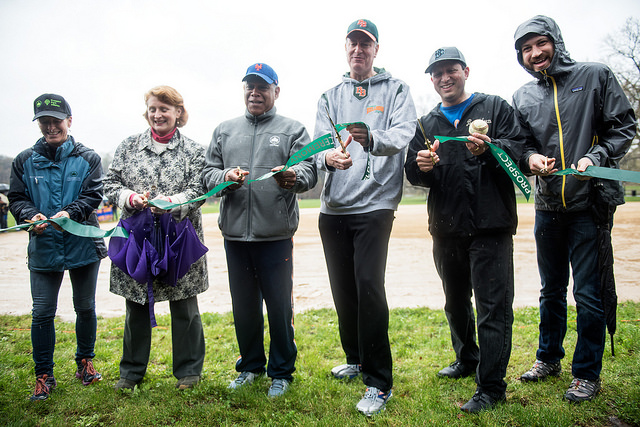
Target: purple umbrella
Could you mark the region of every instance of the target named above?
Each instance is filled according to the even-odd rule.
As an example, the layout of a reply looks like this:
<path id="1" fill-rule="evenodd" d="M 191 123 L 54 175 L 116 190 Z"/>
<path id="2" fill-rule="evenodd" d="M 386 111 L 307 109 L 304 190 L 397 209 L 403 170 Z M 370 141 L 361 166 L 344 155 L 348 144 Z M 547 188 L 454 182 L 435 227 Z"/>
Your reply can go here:
<path id="1" fill-rule="evenodd" d="M 188 217 L 178 223 L 170 213 L 155 216 L 148 208 L 126 219 L 121 219 L 119 225 L 129 232 L 129 238 L 115 237 L 110 238 L 108 253 L 113 263 L 128 275 L 140 283 L 147 284 L 147 290 L 151 323 L 153 327 L 157 326 L 154 313 L 153 283 L 155 279 L 175 287 L 178 280 L 186 274 L 192 264 L 203 256 L 209 250 L 201 243 Z"/>

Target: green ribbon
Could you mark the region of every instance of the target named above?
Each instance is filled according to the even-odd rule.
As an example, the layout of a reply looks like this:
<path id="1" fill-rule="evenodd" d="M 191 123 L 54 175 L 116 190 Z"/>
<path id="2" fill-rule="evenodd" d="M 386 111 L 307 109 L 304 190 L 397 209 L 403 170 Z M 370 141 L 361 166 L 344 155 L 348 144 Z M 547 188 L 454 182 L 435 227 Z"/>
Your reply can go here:
<path id="1" fill-rule="evenodd" d="M 47 222 L 51 222 L 56 224 L 66 231 L 77 236 L 96 238 L 113 236 L 128 238 L 128 232 L 121 227 L 116 227 L 110 230 L 103 230 L 99 228 L 78 223 L 66 217 L 60 217 L 41 220 L 0 230 L 1 231 L 26 228 Z M 279 171 L 267 173 L 256 179 L 248 181 L 248 185 L 252 182 L 263 180 L 283 171 L 317 153 L 334 147 L 334 143 L 330 134 L 325 134 L 305 146 L 291 156 L 286 163 L 284 168 Z M 215 194 L 229 186 L 236 183 L 232 181 L 227 181 L 220 184 L 205 194 L 188 201 L 181 203 L 174 203 L 159 199 L 149 200 L 148 205 L 156 207 L 160 209 L 167 210 L 183 205 L 203 200 Z"/>
<path id="2" fill-rule="evenodd" d="M 335 126 L 337 132 L 339 132 L 351 125 L 357 125 L 361 127 L 365 127 L 370 134 L 370 128 L 366 123 L 362 122 L 351 122 L 349 123 L 339 124 Z M 370 153 L 371 152 L 367 151 L 367 162 L 365 167 L 365 171 L 361 180 L 365 180 L 370 178 Z"/>
<path id="3" fill-rule="evenodd" d="M 56 217 L 32 222 L 15 226 L 0 230 L 0 231 L 11 230 L 17 230 L 26 228 L 30 229 L 35 226 L 46 222 L 50 223 L 54 223 L 64 230 L 72 234 L 82 237 L 94 238 L 117 237 L 129 238 L 128 232 L 123 228 L 118 226 L 109 230 L 103 230 L 97 227 L 90 225 L 81 224 L 66 217 Z"/>
<path id="4" fill-rule="evenodd" d="M 247 184 L 269 178 L 278 173 L 284 172 L 292 166 L 304 160 L 317 153 L 335 147 L 330 134 L 325 134 L 306 145 L 291 156 L 286 163 L 283 169 L 275 172 L 269 172 L 253 180 L 249 180 Z M 167 210 L 183 205 L 203 200 L 210 197 L 229 186 L 236 183 L 232 181 L 225 181 L 214 188 L 205 194 L 194 199 L 181 203 L 174 203 L 159 199 L 152 200 L 148 201 L 148 205 L 156 207 L 160 209 Z"/>
<path id="5" fill-rule="evenodd" d="M 557 171 L 551 175 L 572 175 L 585 176 L 597 178 L 630 182 L 636 183 L 640 183 L 640 172 L 610 168 L 593 166 L 588 166 L 585 171 L 581 172 L 575 169 L 569 168 Z"/>
<path id="6" fill-rule="evenodd" d="M 500 165 L 507 173 L 516 186 L 518 187 L 528 201 L 532 191 L 529 182 L 522 172 L 519 169 L 516 164 L 503 149 L 490 142 L 485 142 L 490 149 L 490 152 Z M 465 142 L 470 142 L 466 137 L 450 137 L 434 135 L 434 138 L 439 140 L 441 142 L 449 141 L 449 140 Z"/>

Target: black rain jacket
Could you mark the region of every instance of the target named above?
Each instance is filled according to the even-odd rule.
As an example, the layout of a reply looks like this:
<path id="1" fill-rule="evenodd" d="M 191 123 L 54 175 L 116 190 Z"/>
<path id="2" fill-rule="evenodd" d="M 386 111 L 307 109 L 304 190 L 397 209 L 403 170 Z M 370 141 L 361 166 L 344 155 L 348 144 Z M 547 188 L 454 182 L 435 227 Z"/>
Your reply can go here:
<path id="1" fill-rule="evenodd" d="M 516 199 L 513 181 L 488 150 L 478 156 L 472 156 L 464 142 L 448 141 L 441 144 L 437 152 L 440 158 L 434 169 L 426 173 L 419 170 L 416 161 L 417 152 L 426 148 L 420 127 L 416 124 L 416 133 L 409 145 L 405 167 L 406 176 L 411 184 L 430 188 L 428 199 L 429 230 L 432 235 L 443 237 L 465 237 L 500 232 L 515 234 L 517 223 Z M 489 124 L 488 135 L 493 143 L 504 150 L 514 160 L 520 158 L 525 141 L 512 109 L 506 101 L 497 96 L 476 93 L 474 98 L 464 112 L 456 129 L 440 110 L 440 104 L 420 119 L 428 139 L 433 143 L 434 135 L 449 136 L 469 136 L 468 127 L 473 120 L 482 119 Z"/>
<path id="2" fill-rule="evenodd" d="M 520 25 L 514 35 L 518 61 L 524 68 L 521 44 L 533 35 L 544 35 L 551 39 L 556 49 L 550 65 L 547 69 L 537 72 L 525 68 L 536 80 L 526 83 L 514 93 L 512 105 L 528 139 L 520 163 L 523 173 L 531 173 L 528 162 L 530 156 L 535 153 L 555 158 L 557 169 L 569 168 L 583 157 L 589 158 L 595 166 L 618 168 L 620 159 L 626 154 L 635 135 L 636 121 L 634 112 L 612 71 L 605 64 L 574 62 L 565 48 L 560 30 L 553 19 L 539 15 Z M 548 211 L 573 212 L 588 210 L 591 202 L 589 181 L 581 181 L 572 176 L 538 176 L 536 180 L 535 201 L 536 209 Z M 619 181 L 603 180 L 605 197 L 618 205 L 624 203 L 624 193 Z"/>

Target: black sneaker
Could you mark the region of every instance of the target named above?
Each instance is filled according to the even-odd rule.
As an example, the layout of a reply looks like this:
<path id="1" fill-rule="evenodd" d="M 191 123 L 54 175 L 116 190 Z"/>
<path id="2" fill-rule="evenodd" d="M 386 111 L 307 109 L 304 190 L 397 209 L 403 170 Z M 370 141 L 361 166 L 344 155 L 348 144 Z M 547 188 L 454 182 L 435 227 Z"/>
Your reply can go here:
<path id="1" fill-rule="evenodd" d="M 568 400 L 575 403 L 592 400 L 599 392 L 601 388 L 601 379 L 594 380 L 594 381 L 576 378 L 574 377 L 570 386 L 564 396 Z"/>
<path id="2" fill-rule="evenodd" d="M 31 401 L 35 401 L 46 400 L 49 396 L 50 393 L 54 390 L 57 385 L 57 383 L 54 377 L 45 374 L 43 375 L 37 376 L 35 389 L 33 394 L 30 398 Z"/>
<path id="3" fill-rule="evenodd" d="M 82 368 L 78 368 L 76 374 L 76 378 L 81 379 L 84 386 L 86 386 L 94 383 L 102 379 L 102 375 L 96 371 L 92 363 L 92 359 L 82 359 Z"/>
<path id="4" fill-rule="evenodd" d="M 560 361 L 553 363 L 547 363 L 537 359 L 532 368 L 521 376 L 521 381 L 536 382 L 545 379 L 549 376 L 559 376 L 561 373 L 561 365 Z"/>
<path id="5" fill-rule="evenodd" d="M 477 389 L 473 397 L 466 403 L 462 405 L 461 410 L 465 412 L 474 414 L 479 412 L 483 410 L 487 410 L 492 408 L 498 403 L 506 401 L 506 395 L 502 395 L 497 398 L 488 394 Z"/>
<path id="6" fill-rule="evenodd" d="M 469 366 L 457 360 L 452 363 L 452 364 L 445 368 L 439 371 L 437 374 L 440 377 L 449 377 L 447 378 L 457 379 L 475 374 L 476 370 L 476 367 Z"/>

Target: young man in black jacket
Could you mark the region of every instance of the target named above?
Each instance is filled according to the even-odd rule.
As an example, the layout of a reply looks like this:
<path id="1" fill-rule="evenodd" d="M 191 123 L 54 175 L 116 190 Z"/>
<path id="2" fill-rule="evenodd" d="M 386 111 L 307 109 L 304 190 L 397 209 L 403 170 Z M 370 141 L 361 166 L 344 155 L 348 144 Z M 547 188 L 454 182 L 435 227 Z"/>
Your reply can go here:
<path id="1" fill-rule="evenodd" d="M 524 141 L 512 110 L 506 101 L 496 96 L 465 92 L 465 83 L 470 73 L 464 57 L 456 47 L 445 47 L 435 51 L 426 70 L 442 100 L 429 114 L 421 118 L 409 148 L 404 170 L 411 184 L 429 188 L 428 206 L 429 230 L 433 238 L 433 252 L 435 264 L 442 281 L 446 299 L 445 311 L 457 360 L 437 374 L 443 377 L 458 378 L 475 373 L 477 386 L 475 394 L 461 409 L 466 412 L 475 413 L 492 407 L 505 399 L 506 383 L 504 379 L 510 355 L 513 317 L 512 304 L 514 295 L 513 238 L 517 224 L 516 202 L 513 182 L 492 155 L 486 142 L 491 142 L 517 160 L 520 156 Z M 469 125 L 479 118 L 488 124 L 488 134 L 469 133 Z M 467 138 L 468 142 L 450 141 L 444 142 L 434 141 L 434 135 Z M 475 297 L 478 320 L 478 343 L 476 343 L 472 291 Z M 429 150 L 425 144 L 425 137 L 434 143 Z"/>
<path id="2" fill-rule="evenodd" d="M 598 268 L 598 227 L 592 213 L 594 187 L 590 182 L 569 176 L 553 176 L 554 172 L 572 167 L 584 172 L 588 166 L 618 168 L 619 161 L 626 153 L 635 134 L 636 120 L 630 104 L 611 70 L 603 64 L 574 62 L 566 51 L 560 30 L 553 19 L 539 14 L 517 27 L 514 38 L 519 64 L 536 79 L 519 88 L 513 95 L 513 106 L 528 140 L 520 162 L 523 172 L 536 175 L 535 205 L 536 209 L 535 229 L 538 263 L 541 281 L 539 345 L 534 366 L 520 377 L 524 381 L 535 381 L 560 374 L 564 349 L 562 345 L 567 329 L 567 294 L 570 266 L 573 274 L 573 289 L 577 310 L 577 341 L 572 363 L 573 380 L 565 395 L 566 399 L 577 402 L 593 399 L 599 391 L 605 338 L 605 319 L 600 294 L 600 280 Z M 611 229 L 614 206 L 624 203 L 624 194 L 619 181 L 603 180 L 599 186 L 610 203 L 611 213 L 604 226 Z"/>

